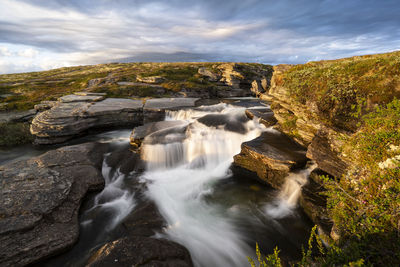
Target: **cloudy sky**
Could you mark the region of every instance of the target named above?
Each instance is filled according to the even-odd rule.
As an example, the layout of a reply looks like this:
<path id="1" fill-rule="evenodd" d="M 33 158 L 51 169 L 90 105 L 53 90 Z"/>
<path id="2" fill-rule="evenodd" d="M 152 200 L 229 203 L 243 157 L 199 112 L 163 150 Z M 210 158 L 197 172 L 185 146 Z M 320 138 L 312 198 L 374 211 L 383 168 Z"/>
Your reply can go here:
<path id="1" fill-rule="evenodd" d="M 107 62 L 128 61 L 230 61 L 257 62 L 274 64 L 281 63 L 302 63 L 312 60 L 329 59 L 357 55 L 392 51 L 400 49 L 400 0 L 219 0 L 166 0 L 162 1 L 150 0 L 0 0 L 0 73 L 10 73 L 49 69 L 64 66 L 94 64 Z"/>

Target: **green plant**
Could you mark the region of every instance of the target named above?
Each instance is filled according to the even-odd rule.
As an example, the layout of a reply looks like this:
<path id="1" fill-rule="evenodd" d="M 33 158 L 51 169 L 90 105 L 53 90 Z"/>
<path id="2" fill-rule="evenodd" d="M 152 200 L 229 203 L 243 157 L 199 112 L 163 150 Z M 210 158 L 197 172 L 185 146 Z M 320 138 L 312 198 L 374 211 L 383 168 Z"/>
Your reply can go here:
<path id="1" fill-rule="evenodd" d="M 281 260 L 279 256 L 279 251 L 277 247 L 275 247 L 274 252 L 271 254 L 264 256 L 261 253 L 259 249 L 258 243 L 256 243 L 256 252 L 258 264 L 258 266 L 250 256 L 249 258 L 248 256 L 248 260 L 251 266 L 254 267 L 259 266 L 257 267 L 282 267 Z"/>

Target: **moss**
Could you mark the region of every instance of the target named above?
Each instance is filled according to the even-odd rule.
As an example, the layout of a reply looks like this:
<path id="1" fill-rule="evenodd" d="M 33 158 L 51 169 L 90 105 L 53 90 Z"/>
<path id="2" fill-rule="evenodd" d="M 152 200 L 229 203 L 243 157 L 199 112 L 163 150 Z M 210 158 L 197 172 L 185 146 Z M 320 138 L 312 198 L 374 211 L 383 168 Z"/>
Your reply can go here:
<path id="1" fill-rule="evenodd" d="M 389 103 L 395 97 L 400 97 L 400 56 L 400 52 L 393 52 L 393 53 L 351 58 L 332 61 L 312 62 L 302 65 L 295 66 L 285 73 L 283 79 L 283 85 L 288 88 L 290 95 L 301 104 L 315 103 L 318 109 L 318 115 L 324 119 L 331 126 L 346 130 L 355 131 L 360 117 L 374 109 L 374 105 L 380 105 Z"/>
<path id="2" fill-rule="evenodd" d="M 1 131 L 0 140 L 0 147 L 3 146 L 3 147 L 12 146 L 30 143 L 33 141 L 33 137 L 30 133 L 29 124 L 25 123 L 0 123 L 0 133 Z"/>

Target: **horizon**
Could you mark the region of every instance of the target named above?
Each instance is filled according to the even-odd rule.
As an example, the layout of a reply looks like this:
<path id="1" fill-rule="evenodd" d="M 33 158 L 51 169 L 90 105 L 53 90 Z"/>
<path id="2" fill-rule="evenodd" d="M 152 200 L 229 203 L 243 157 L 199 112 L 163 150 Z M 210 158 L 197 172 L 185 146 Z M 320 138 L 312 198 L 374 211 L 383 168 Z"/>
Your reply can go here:
<path id="1" fill-rule="evenodd" d="M 1 0 L 0 8 L 0 74 L 9 74 L 49 70 L 58 68 L 113 63 L 142 62 L 248 62 L 274 65 L 281 64 L 302 64 L 310 61 L 329 60 L 357 56 L 398 51 L 400 46 L 400 21 L 396 18 L 400 10 L 400 3 L 393 0 L 382 2 L 355 0 L 340 4 L 334 0 L 317 1 L 261 1 L 257 0 L 218 2 L 208 0 L 199 2 L 176 0 L 166 3 L 158 0 L 144 1 L 138 0 L 134 1 L 122 0 L 114 2 L 106 0 L 99 1 L 83 0 L 85 1 Z"/>

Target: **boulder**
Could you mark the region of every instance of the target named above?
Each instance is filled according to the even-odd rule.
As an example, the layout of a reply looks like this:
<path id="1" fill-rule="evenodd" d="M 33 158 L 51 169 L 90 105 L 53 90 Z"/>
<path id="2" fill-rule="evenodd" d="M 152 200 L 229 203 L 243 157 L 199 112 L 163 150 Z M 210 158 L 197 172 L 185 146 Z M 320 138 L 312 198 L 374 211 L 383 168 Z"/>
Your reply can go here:
<path id="1" fill-rule="evenodd" d="M 270 127 L 276 124 L 278 122 L 277 121 L 272 110 L 266 107 L 264 108 L 256 108 L 246 109 L 245 113 L 249 119 L 254 119 L 254 118 L 258 119 L 260 123 L 261 123 L 267 127 Z"/>
<path id="2" fill-rule="evenodd" d="M 284 182 L 289 172 L 295 169 L 304 167 L 306 165 L 307 161 L 305 148 L 295 142 L 286 135 L 274 130 L 263 132 L 259 137 L 248 142 L 243 143 L 242 145 L 240 154 L 234 156 L 234 164 L 236 165 L 257 173 L 257 175 L 261 181 L 269 184 L 275 188 L 280 189 Z"/>
<path id="3" fill-rule="evenodd" d="M 164 120 L 165 116 L 165 110 L 176 110 L 181 109 L 187 107 L 195 107 L 196 101 L 200 98 L 155 98 L 153 99 L 148 99 L 145 104 L 143 108 L 144 123 L 146 123 Z"/>
<path id="4" fill-rule="evenodd" d="M 148 266 L 183 267 L 193 266 L 189 252 L 182 246 L 174 242 L 163 239 L 158 239 L 147 237 L 136 236 L 134 237 L 125 237 L 106 244 L 99 249 L 91 258 L 86 266 L 94 267 L 107 266 Z"/>
<path id="5" fill-rule="evenodd" d="M 106 151 L 108 145 L 95 143 L 87 143 L 81 145 L 69 146 L 48 152 L 38 157 L 1 166 L 0 172 L 0 261 L 2 266 L 24 266 L 61 252 L 70 247 L 77 241 L 79 232 L 78 213 L 81 202 L 88 191 L 101 190 L 105 184 L 101 172 L 103 155 Z"/>
<path id="6" fill-rule="evenodd" d="M 104 100 L 96 102 L 58 102 L 50 109 L 40 113 L 33 119 L 31 126 L 31 132 L 35 137 L 35 144 L 49 144 L 60 143 L 82 134 L 89 129 L 96 128 L 135 125 L 139 125 L 143 123 L 142 101 L 137 100 L 113 98 L 109 98 Z"/>

